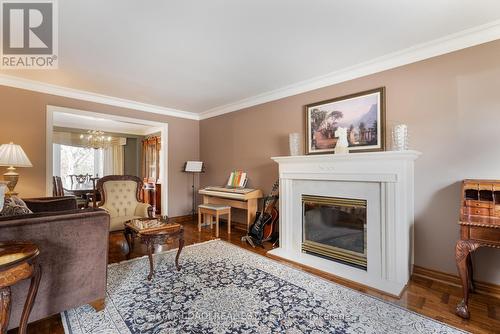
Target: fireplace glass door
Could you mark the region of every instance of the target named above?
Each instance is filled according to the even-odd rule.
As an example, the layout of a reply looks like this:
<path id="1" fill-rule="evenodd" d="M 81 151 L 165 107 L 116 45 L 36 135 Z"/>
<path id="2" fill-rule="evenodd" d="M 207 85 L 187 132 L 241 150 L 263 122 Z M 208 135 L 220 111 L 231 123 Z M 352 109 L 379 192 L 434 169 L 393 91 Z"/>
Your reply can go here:
<path id="1" fill-rule="evenodd" d="M 367 204 L 366 200 L 334 197 L 330 197 L 306 195 L 302 195 L 303 215 L 302 219 L 303 223 L 303 232 L 302 251 L 311 254 L 346 264 L 366 270 L 367 266 L 367 244 L 366 240 L 367 222 Z"/>

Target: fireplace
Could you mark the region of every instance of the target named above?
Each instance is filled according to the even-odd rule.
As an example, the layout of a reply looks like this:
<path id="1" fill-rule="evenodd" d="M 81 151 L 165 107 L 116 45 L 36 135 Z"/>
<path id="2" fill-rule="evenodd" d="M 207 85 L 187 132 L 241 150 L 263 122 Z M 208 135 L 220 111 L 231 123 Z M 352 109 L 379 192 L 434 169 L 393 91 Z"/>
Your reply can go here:
<path id="1" fill-rule="evenodd" d="M 413 246 L 412 238 L 414 209 L 413 205 L 414 173 L 414 161 L 421 153 L 414 151 L 395 152 L 388 151 L 350 154 L 293 156 L 272 158 L 279 163 L 280 187 L 280 246 L 268 252 L 270 256 L 291 261 L 318 271 L 333 275 L 398 296 L 407 284 L 411 275 Z"/>
<path id="2" fill-rule="evenodd" d="M 367 204 L 366 200 L 360 199 L 320 196 L 308 195 L 302 195 L 302 223 L 303 227 L 302 252 L 335 261 L 365 270 L 367 269 Z"/>

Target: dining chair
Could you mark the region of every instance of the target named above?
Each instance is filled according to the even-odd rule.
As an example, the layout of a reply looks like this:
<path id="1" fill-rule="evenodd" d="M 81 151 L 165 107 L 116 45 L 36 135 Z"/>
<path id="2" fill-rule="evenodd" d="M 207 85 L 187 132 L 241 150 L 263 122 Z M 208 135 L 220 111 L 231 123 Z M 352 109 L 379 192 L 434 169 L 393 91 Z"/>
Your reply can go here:
<path id="1" fill-rule="evenodd" d="M 81 184 L 86 183 L 90 182 L 89 181 L 89 176 L 90 178 L 89 174 L 78 174 L 80 175 L 76 175 L 76 181 Z"/>
<path id="2" fill-rule="evenodd" d="M 87 173 L 88 174 L 72 174 L 67 176 L 71 179 L 70 180 L 72 185 L 76 183 L 82 184 L 83 183 L 87 183 L 91 181 L 91 175 Z"/>
<path id="3" fill-rule="evenodd" d="M 80 209 L 87 208 L 89 205 L 89 200 L 75 195 L 74 193 L 67 191 L 65 191 L 63 185 L 62 180 L 60 176 L 53 176 L 53 195 L 54 197 L 67 196 L 75 196 L 76 198 L 78 208 L 82 208 Z"/>
<path id="4" fill-rule="evenodd" d="M 92 203 L 92 207 L 97 207 L 97 203 L 101 201 L 101 196 L 96 186 L 97 182 L 99 179 L 99 177 L 90 177 L 90 181 L 92 182 L 93 190 L 91 193 L 87 193 L 86 196 L 86 197 L 89 201 L 89 203 Z"/>
<path id="5" fill-rule="evenodd" d="M 60 176 L 53 176 L 53 196 L 56 197 L 64 196 L 64 190 L 62 180 Z"/>

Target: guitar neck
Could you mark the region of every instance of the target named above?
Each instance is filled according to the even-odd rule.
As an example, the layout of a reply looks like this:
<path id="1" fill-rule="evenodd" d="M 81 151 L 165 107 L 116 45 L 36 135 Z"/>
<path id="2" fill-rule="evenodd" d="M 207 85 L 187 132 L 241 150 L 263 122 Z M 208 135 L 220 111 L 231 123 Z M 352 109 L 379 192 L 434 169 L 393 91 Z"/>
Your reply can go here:
<path id="1" fill-rule="evenodd" d="M 278 200 L 279 192 L 278 193 L 279 185 L 279 180 L 277 180 L 273 185 L 271 192 L 269 196 L 265 197 L 264 201 L 264 205 L 263 212 L 268 213 L 270 214 L 275 207 Z"/>
<path id="2" fill-rule="evenodd" d="M 271 213 L 273 208 L 275 208 L 277 201 L 277 197 L 275 196 L 271 196 L 272 200 L 265 204 L 265 206 L 262 212 Z"/>

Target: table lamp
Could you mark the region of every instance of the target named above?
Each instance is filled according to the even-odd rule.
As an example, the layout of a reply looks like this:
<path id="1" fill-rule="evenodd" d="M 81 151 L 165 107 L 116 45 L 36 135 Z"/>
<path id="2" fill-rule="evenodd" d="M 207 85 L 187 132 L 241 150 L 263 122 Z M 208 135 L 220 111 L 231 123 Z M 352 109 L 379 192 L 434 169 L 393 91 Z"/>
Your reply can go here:
<path id="1" fill-rule="evenodd" d="M 19 178 L 19 175 L 16 171 L 16 167 L 33 167 L 29 159 L 23 150 L 20 145 L 17 145 L 12 142 L 8 144 L 4 144 L 0 146 L 0 166 L 8 166 L 7 171 L 4 175 L 4 180 L 8 182 L 7 188 L 9 189 L 5 196 L 12 196 L 18 194 L 14 190 Z"/>

